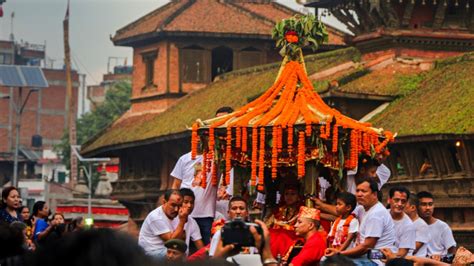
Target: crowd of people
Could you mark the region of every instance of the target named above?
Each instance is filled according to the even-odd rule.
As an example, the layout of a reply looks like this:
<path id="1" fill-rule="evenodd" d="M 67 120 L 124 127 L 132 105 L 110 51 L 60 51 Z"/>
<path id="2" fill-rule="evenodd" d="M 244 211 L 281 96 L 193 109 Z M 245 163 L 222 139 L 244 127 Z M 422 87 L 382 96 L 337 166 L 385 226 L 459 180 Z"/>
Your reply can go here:
<path id="1" fill-rule="evenodd" d="M 211 178 L 205 178 L 207 185 L 203 187 L 202 154 L 193 159 L 189 152 L 179 159 L 171 174 L 173 181 L 172 188 L 165 192 L 157 207 L 147 215 L 141 227 L 137 241 L 111 230 L 83 230 L 82 219 L 73 220 L 67 226 L 63 216 L 59 213 L 52 215 L 47 204 L 42 201 L 36 202 L 31 211 L 20 203 L 20 195 L 15 187 L 3 188 L 0 215 L 2 229 L 2 244 L 14 243 L 2 248 L 1 259 L 10 258 L 24 254 L 34 254 L 21 260 L 37 265 L 64 265 L 65 260 L 73 260 L 72 265 L 159 265 L 165 263 L 212 265 L 338 265 L 446 265 L 454 259 L 466 263 L 471 263 L 470 252 L 461 247 L 458 252 L 452 231 L 446 223 L 434 216 L 435 198 L 430 192 L 424 191 L 413 193 L 403 186 L 392 187 L 387 196 L 387 203 L 383 203 L 381 189 L 390 177 L 390 170 L 377 160 L 363 155 L 356 170 L 348 172 L 344 183 L 338 184 L 331 182 L 331 172 L 322 172 L 318 180 L 319 193 L 308 198 L 312 204 L 305 204 L 299 182 L 289 169 L 280 171 L 281 191 L 276 191 L 277 205 L 260 218 L 236 230 L 238 240 L 247 234 L 251 234 L 251 244 L 244 246 L 239 242 L 233 242 L 229 239 L 234 229 L 229 225 L 234 221 L 251 222 L 251 210 L 259 208 L 269 195 L 259 193 L 255 202 L 250 205 L 248 197 L 233 195 L 233 174 L 229 185 L 216 187 L 211 184 Z M 216 117 L 232 112 L 232 108 L 224 107 L 217 111 Z"/>

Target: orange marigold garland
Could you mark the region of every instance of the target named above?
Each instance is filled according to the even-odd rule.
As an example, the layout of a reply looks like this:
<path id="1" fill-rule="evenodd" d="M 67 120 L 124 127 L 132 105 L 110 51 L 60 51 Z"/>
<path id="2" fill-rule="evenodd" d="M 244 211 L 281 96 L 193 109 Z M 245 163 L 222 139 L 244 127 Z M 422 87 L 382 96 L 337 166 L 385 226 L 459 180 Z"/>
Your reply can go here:
<path id="1" fill-rule="evenodd" d="M 274 126 L 273 128 L 272 137 L 273 135 L 272 144 L 272 151 L 271 170 L 271 175 L 272 179 L 276 179 L 277 175 L 277 171 L 278 155 L 278 150 L 277 146 L 278 138 L 278 128 Z"/>
<path id="2" fill-rule="evenodd" d="M 235 147 L 237 148 L 241 148 L 241 129 L 242 129 L 241 127 L 237 127 L 236 130 L 236 134 Z"/>
<path id="3" fill-rule="evenodd" d="M 224 185 L 228 185 L 230 182 L 230 172 L 232 165 L 231 167 L 231 162 L 232 134 L 232 128 L 230 127 L 227 128 L 226 148 L 226 153 L 225 160 L 226 164 L 225 171 L 225 181 Z"/>
<path id="4" fill-rule="evenodd" d="M 242 136 L 241 140 L 242 142 L 241 147 L 241 151 L 245 153 L 246 151 L 247 153 L 247 142 L 248 138 L 247 131 L 247 127 L 243 127 L 242 130 L 241 134 Z"/>
<path id="5" fill-rule="evenodd" d="M 258 155 L 257 157 L 258 147 L 258 129 L 255 127 L 253 127 L 252 130 L 252 153 L 251 158 L 252 156 L 251 167 L 251 185 L 252 187 L 256 186 L 257 167 L 257 163 Z"/>
<path id="6" fill-rule="evenodd" d="M 305 176 L 305 132 L 301 131 L 299 131 L 298 134 L 298 148 L 297 167 L 298 177 L 299 179 Z"/>
<path id="7" fill-rule="evenodd" d="M 194 160 L 196 159 L 198 143 L 198 131 L 199 125 L 196 121 L 192 126 L 192 132 L 191 149 L 191 156 L 192 160 Z"/>
<path id="8" fill-rule="evenodd" d="M 262 127 L 260 129 L 260 141 L 259 160 L 259 172 L 258 174 L 259 180 L 257 188 L 258 191 L 263 191 L 264 189 L 264 178 L 265 158 L 265 129 L 266 128 Z"/>
<path id="9" fill-rule="evenodd" d="M 287 133 L 288 137 L 287 139 L 288 145 L 288 153 L 291 158 L 293 151 L 293 125 L 288 125 Z"/>
<path id="10" fill-rule="evenodd" d="M 337 153 L 338 149 L 338 126 L 336 123 L 333 128 L 332 145 L 332 151 L 333 153 Z"/>

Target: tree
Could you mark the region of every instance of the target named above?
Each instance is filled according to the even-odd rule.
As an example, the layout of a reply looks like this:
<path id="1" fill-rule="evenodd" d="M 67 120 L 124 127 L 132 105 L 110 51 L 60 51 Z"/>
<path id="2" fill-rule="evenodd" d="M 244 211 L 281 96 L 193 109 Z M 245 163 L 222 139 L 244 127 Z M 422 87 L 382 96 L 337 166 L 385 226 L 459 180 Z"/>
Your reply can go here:
<path id="1" fill-rule="evenodd" d="M 126 111 L 130 108 L 131 83 L 128 81 L 122 81 L 112 86 L 106 93 L 104 103 L 100 105 L 94 110 L 85 114 L 76 121 L 77 139 L 77 143 L 81 145 L 107 127 L 117 119 Z M 61 139 L 61 143 L 55 146 L 55 150 L 60 156 L 63 162 L 69 170 L 70 164 L 70 149 L 68 131 L 66 129 Z"/>

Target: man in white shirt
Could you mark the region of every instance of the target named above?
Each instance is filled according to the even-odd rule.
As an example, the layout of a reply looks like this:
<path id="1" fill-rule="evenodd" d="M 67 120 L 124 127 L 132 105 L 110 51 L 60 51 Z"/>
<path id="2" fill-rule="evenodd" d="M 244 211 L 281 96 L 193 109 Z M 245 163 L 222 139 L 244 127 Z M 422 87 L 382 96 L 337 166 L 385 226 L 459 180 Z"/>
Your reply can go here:
<path id="1" fill-rule="evenodd" d="M 417 198 L 416 194 L 411 193 L 410 195 L 404 211 L 409 216 L 412 221 L 416 231 L 415 236 L 415 250 L 413 251 L 413 255 L 419 257 L 426 258 L 427 254 L 427 245 L 431 238 L 428 226 L 425 221 L 418 216 L 417 207 L 419 204 L 418 198 Z"/>
<path id="2" fill-rule="evenodd" d="M 410 250 L 415 250 L 415 236 L 416 231 L 412 221 L 409 216 L 405 214 L 404 210 L 408 200 L 410 193 L 408 189 L 404 187 L 400 186 L 396 186 L 391 188 L 389 192 L 389 197 L 387 202 L 390 206 L 390 214 L 393 220 L 395 227 L 396 236 L 396 240 L 395 245 L 398 250 L 396 254 L 397 257 L 404 257 L 408 254 Z"/>
<path id="3" fill-rule="evenodd" d="M 187 221 L 189 210 L 188 208 L 181 208 L 183 202 L 183 198 L 178 190 L 170 190 L 165 193 L 164 204 L 148 214 L 140 230 L 138 243 L 145 251 L 149 255 L 158 260 L 165 259 L 167 250 L 164 244 L 168 240 L 177 238 L 184 239 L 185 235 L 184 227 Z M 176 217 L 179 220 L 177 225 L 173 227 L 173 221 Z"/>
<path id="4" fill-rule="evenodd" d="M 339 254 L 354 258 L 354 261 L 362 263 L 366 262 L 370 264 L 371 262 L 364 256 L 368 251 L 370 249 L 376 249 L 387 248 L 394 249 L 394 244 L 396 239 L 395 234 L 395 230 L 393 222 L 389 212 L 378 200 L 378 184 L 372 179 L 363 179 L 357 186 L 356 195 L 357 201 L 359 205 L 354 212 L 359 220 L 360 224 L 359 233 L 357 238 L 355 247 L 342 251 L 332 248 L 328 248 L 326 251 L 326 256 L 331 256 Z M 382 265 L 381 261 L 373 261 L 376 263 Z"/>
<path id="5" fill-rule="evenodd" d="M 200 232 L 199 227 L 197 223 L 192 217 L 188 217 L 185 226 L 184 224 L 185 238 L 185 242 L 187 246 L 186 255 L 189 255 L 189 246 L 191 240 L 193 241 L 196 248 L 198 250 L 204 246 Z M 195 196 L 192 190 L 185 188 L 181 188 L 180 192 L 183 198 L 183 203 L 181 208 L 188 208 L 188 213 L 192 213 L 194 206 Z M 178 216 L 173 220 L 172 224 L 174 227 L 178 226 L 180 221 Z"/>
<path id="6" fill-rule="evenodd" d="M 456 243 L 454 239 L 453 234 L 449 226 L 444 222 L 440 220 L 433 217 L 434 208 L 434 199 L 432 194 L 425 191 L 421 191 L 417 195 L 419 201 L 418 212 L 419 215 L 428 225 L 431 236 L 431 240 L 428 242 L 427 249 L 428 256 L 435 258 L 449 254 L 456 254 Z"/>
<path id="7" fill-rule="evenodd" d="M 187 153 L 180 157 L 171 174 L 174 179 L 172 185 L 172 189 L 191 188 L 195 195 L 195 208 L 191 215 L 195 220 L 198 223 L 203 241 L 205 245 L 209 244 L 211 235 L 212 222 L 213 222 L 216 210 L 217 192 L 217 188 L 211 184 L 211 175 L 207 174 L 207 184 L 206 188 L 202 188 L 200 185 L 193 181 L 199 173 L 195 169 L 202 169 L 202 164 L 203 160 L 202 155 L 202 150 L 198 149 L 198 153 L 193 161 L 192 159 L 191 152 Z M 216 117 L 222 116 L 229 113 L 233 112 L 232 108 L 228 107 L 221 107 L 216 112 Z"/>

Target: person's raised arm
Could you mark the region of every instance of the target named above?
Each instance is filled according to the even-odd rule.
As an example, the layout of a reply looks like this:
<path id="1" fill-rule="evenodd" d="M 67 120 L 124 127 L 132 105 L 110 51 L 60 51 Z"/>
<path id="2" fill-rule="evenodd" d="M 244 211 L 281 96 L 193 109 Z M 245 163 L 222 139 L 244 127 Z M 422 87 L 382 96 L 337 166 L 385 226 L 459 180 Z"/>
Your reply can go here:
<path id="1" fill-rule="evenodd" d="M 178 216 L 179 220 L 179 222 L 175 230 L 171 232 L 169 232 L 159 235 L 159 236 L 164 242 L 169 240 L 172 239 L 180 239 L 185 240 L 186 237 L 184 227 L 187 221 L 189 213 L 189 209 L 187 208 L 180 208 Z"/>
<path id="2" fill-rule="evenodd" d="M 321 200 L 318 198 L 314 197 L 310 199 L 315 203 L 315 207 L 320 210 L 331 215 L 338 216 L 337 212 L 336 211 L 336 206 L 334 205 L 329 204 L 325 203 Z"/>
<path id="3" fill-rule="evenodd" d="M 173 181 L 171 189 L 180 189 L 182 181 L 182 180 L 175 177 L 173 177 Z"/>

